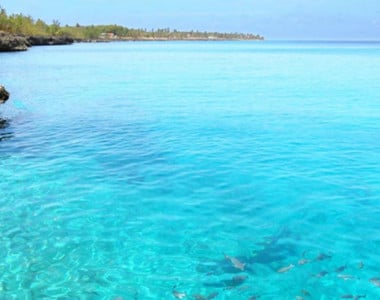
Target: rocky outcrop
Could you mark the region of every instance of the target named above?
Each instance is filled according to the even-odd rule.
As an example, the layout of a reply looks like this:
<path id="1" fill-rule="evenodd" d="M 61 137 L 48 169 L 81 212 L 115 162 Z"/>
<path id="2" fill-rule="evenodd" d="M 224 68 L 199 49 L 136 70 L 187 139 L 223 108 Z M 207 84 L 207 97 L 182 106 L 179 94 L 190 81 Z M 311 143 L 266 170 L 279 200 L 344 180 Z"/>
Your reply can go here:
<path id="1" fill-rule="evenodd" d="M 55 45 L 66 45 L 74 43 L 73 39 L 69 37 L 62 37 L 52 36 L 48 37 L 40 36 L 29 36 L 25 37 L 12 34 L 6 32 L 0 31 L 0 52 L 20 51 L 24 51 L 28 49 L 28 47 L 32 46 Z"/>
<path id="2" fill-rule="evenodd" d="M 9 93 L 4 87 L 0 85 L 0 104 L 4 103 L 5 102 L 9 99 Z"/>
<path id="3" fill-rule="evenodd" d="M 0 52 L 21 51 L 25 51 L 30 45 L 26 38 L 24 37 L 15 35 L 0 31 Z"/>
<path id="4" fill-rule="evenodd" d="M 39 36 L 31 36 L 27 38 L 28 41 L 31 46 L 35 46 L 54 45 L 66 45 L 71 44 L 75 41 L 71 38 L 67 37 L 59 37 L 53 36 L 49 37 Z"/>

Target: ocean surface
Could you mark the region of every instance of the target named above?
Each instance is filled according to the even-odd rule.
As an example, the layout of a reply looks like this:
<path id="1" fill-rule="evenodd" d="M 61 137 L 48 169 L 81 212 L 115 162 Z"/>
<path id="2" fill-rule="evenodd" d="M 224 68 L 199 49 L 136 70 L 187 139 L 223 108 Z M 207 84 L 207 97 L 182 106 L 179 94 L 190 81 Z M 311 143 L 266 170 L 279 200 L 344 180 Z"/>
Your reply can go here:
<path id="1" fill-rule="evenodd" d="M 0 299 L 193 299 L 197 300 L 228 299 L 258 300 L 281 299 L 380 299 L 380 43 L 262 42 L 134 42 L 42 47 L 33 47 L 28 52 L 0 54 L 0 81 L 11 93 L 11 99 L 0 108 Z"/>

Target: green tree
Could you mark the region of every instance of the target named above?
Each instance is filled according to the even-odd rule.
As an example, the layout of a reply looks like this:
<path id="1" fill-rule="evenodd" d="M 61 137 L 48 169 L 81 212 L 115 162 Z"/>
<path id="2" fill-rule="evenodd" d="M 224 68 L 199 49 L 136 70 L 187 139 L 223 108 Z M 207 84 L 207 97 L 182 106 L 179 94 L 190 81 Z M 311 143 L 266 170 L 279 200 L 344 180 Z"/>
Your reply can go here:
<path id="1" fill-rule="evenodd" d="M 49 30 L 50 34 L 54 36 L 57 35 L 58 35 L 60 28 L 60 22 L 57 20 L 53 20 L 53 23 L 49 26 Z"/>

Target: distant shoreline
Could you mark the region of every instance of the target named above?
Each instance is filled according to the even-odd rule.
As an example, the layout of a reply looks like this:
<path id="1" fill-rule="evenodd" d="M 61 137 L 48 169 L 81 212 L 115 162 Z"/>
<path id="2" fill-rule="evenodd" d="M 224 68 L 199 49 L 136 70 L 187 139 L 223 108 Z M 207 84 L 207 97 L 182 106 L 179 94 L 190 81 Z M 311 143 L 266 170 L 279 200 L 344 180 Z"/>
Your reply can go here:
<path id="1" fill-rule="evenodd" d="M 152 38 L 154 37 L 147 38 L 143 37 L 137 38 L 131 38 L 127 37 L 129 38 L 112 39 L 106 40 L 103 39 L 75 40 L 76 43 L 100 43 L 119 42 L 123 42 L 144 41 L 197 41 L 264 41 L 264 38 L 260 39 L 238 38 L 204 38 L 200 37 L 196 38 L 197 37 L 181 38 Z"/>
<path id="2" fill-rule="evenodd" d="M 219 41 L 264 40 L 264 37 L 258 34 L 249 33 L 227 32 L 194 31 L 194 30 L 183 31 L 167 28 L 161 28 L 149 30 L 140 28 L 130 28 L 115 24 L 103 25 L 81 25 L 78 23 L 72 26 L 67 25 L 61 26 L 59 20 L 53 20 L 53 24 L 48 24 L 40 19 L 36 20 L 29 16 L 21 14 L 14 14 L 8 15 L 5 9 L 0 7 L 0 52 L 19 51 L 26 51 L 30 46 L 53 45 L 62 45 L 71 44 L 75 42 L 102 42 L 125 41 Z"/>
<path id="3" fill-rule="evenodd" d="M 148 37 L 120 37 L 108 39 L 109 38 L 87 39 L 74 39 L 70 37 L 62 36 L 33 36 L 17 35 L 1 31 L 0 32 L 0 52 L 12 52 L 25 51 L 29 48 L 35 46 L 71 45 L 75 43 L 98 43 L 121 42 L 147 42 L 151 41 L 155 42 L 176 41 L 248 41 L 264 41 L 263 37 L 258 38 L 228 37 L 224 38 L 220 37 Z"/>

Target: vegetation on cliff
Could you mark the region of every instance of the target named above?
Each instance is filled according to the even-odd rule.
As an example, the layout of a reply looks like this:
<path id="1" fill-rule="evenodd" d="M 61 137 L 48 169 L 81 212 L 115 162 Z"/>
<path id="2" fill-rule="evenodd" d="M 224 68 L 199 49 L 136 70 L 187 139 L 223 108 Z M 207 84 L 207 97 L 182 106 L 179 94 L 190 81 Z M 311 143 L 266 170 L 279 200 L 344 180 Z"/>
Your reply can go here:
<path id="1" fill-rule="evenodd" d="M 259 35 L 235 33 L 202 32 L 196 31 L 182 31 L 172 30 L 168 28 L 155 30 L 139 29 L 134 29 L 116 25 L 97 25 L 83 26 L 79 24 L 72 26 L 67 25 L 61 26 L 60 21 L 54 20 L 50 25 L 39 19 L 35 20 L 30 16 L 26 16 L 22 14 L 12 14 L 8 15 L 5 9 L 0 7 L 0 30 L 13 34 L 29 36 L 64 36 L 73 38 L 79 40 L 95 40 L 99 39 L 110 40 L 122 40 L 167 39 L 173 40 L 190 39 L 242 39 L 259 40 L 264 38 Z"/>

